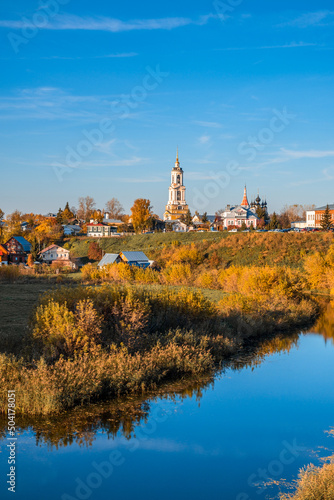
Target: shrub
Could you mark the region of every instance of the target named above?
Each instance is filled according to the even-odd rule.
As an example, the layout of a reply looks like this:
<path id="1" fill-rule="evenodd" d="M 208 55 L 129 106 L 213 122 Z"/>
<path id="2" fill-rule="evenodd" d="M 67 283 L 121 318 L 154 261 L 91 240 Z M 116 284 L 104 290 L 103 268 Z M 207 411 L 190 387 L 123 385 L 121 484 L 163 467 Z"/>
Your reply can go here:
<path id="1" fill-rule="evenodd" d="M 203 288 L 210 288 L 210 289 L 214 288 L 218 288 L 219 283 L 218 282 L 217 272 L 213 271 L 209 271 L 203 273 L 198 276 L 195 282 L 196 285 Z"/>
<path id="2" fill-rule="evenodd" d="M 0 266 L 0 280 L 3 281 L 11 281 L 9 282 L 15 281 L 15 280 L 20 278 L 21 273 L 19 267 L 14 265 L 8 265 L 4 266 Z"/>
<path id="3" fill-rule="evenodd" d="M 163 278 L 166 283 L 176 285 L 183 284 L 183 285 L 191 283 L 192 279 L 192 275 L 191 268 L 189 264 L 175 264 L 168 267 L 162 271 Z"/>
<path id="4" fill-rule="evenodd" d="M 66 303 L 62 304 L 51 300 L 45 305 L 39 306 L 34 317 L 34 326 L 32 336 L 42 344 L 44 355 L 49 359 L 57 358 L 62 354 L 66 356 L 72 356 L 78 352 L 85 352 L 98 341 L 101 333 L 101 319 L 94 308 L 92 301 L 88 300 L 79 301 L 75 308 L 74 312 L 70 311 Z"/>

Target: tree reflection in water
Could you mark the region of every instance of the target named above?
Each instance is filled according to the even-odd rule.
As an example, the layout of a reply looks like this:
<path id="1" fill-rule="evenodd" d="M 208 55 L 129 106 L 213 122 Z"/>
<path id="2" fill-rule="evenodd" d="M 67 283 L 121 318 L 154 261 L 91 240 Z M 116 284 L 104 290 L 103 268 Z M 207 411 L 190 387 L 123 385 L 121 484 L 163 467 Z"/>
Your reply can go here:
<path id="1" fill-rule="evenodd" d="M 177 401 L 195 397 L 198 402 L 202 399 L 203 392 L 214 385 L 214 375 L 210 374 L 195 380 L 191 379 L 183 380 L 177 383 L 167 385 L 154 393 L 146 394 L 145 398 L 138 396 L 133 396 L 106 403 L 102 403 L 78 408 L 58 415 L 45 417 L 36 417 L 17 415 L 16 425 L 18 433 L 25 431 L 33 432 L 38 446 L 46 445 L 51 448 L 57 448 L 69 446 L 75 443 L 81 446 L 90 447 L 98 432 L 107 434 L 108 438 L 114 439 L 118 434 L 129 440 L 136 436 L 136 428 L 146 423 L 150 415 L 151 405 L 158 400 L 167 401 Z M 238 355 L 233 356 L 215 375 L 224 373 L 227 369 L 238 370 L 249 368 L 253 370 L 260 365 L 268 356 L 279 353 L 287 353 L 293 348 L 298 347 L 298 340 L 302 332 L 296 332 L 277 335 L 269 339 L 258 339 L 254 346 L 254 336 L 248 345 L 244 346 Z M 322 334 L 326 340 L 331 338 L 334 343 L 334 302 L 324 305 L 324 311 L 310 332 Z M 6 437 L 7 423 L 6 417 L 2 415 L 0 419 L 0 441 Z"/>

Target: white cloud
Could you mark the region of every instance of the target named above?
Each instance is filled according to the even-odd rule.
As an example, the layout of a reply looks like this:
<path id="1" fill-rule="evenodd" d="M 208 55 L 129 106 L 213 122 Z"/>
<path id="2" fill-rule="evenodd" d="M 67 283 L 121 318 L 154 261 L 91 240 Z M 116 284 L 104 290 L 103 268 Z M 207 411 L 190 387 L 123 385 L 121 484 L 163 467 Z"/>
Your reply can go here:
<path id="1" fill-rule="evenodd" d="M 288 150 L 284 148 L 281 148 L 281 150 L 284 155 L 286 159 L 294 159 L 315 158 L 323 158 L 330 157 L 334 156 L 334 150 L 316 150 L 302 151 L 298 151 Z"/>
<path id="2" fill-rule="evenodd" d="M 302 41 L 298 42 L 293 41 L 293 42 L 282 44 L 275 45 L 255 46 L 229 47 L 217 49 L 217 50 L 222 51 L 236 51 L 257 50 L 261 50 L 282 49 L 300 48 L 307 47 L 313 47 L 320 46 L 316 43 L 311 43 Z"/>
<path id="3" fill-rule="evenodd" d="M 117 19 L 105 17 L 83 17 L 67 14 L 59 14 L 54 19 L 37 29 L 52 30 L 77 30 L 100 31 L 107 31 L 115 33 L 139 30 L 169 30 L 190 25 L 206 25 L 210 18 L 216 18 L 213 14 L 204 15 L 195 20 L 190 18 L 180 17 L 153 19 L 149 19 L 124 21 Z M 0 27 L 14 29 L 21 29 L 30 27 L 34 27 L 32 21 L 18 20 L 0 20 Z"/>
<path id="4" fill-rule="evenodd" d="M 326 10 L 321 11 L 311 12 L 305 13 L 298 17 L 287 22 L 280 24 L 279 27 L 291 26 L 292 27 L 306 28 L 310 26 L 318 26 L 324 24 L 321 22 L 334 15 L 334 12 Z"/>
<path id="5" fill-rule="evenodd" d="M 221 124 L 217 122 L 201 121 L 194 121 L 193 123 L 200 126 L 210 128 L 221 128 L 222 126 Z"/>
<path id="6" fill-rule="evenodd" d="M 204 136 L 199 137 L 199 139 L 198 139 L 200 144 L 204 145 L 209 143 L 211 138 L 207 135 L 202 135 Z"/>

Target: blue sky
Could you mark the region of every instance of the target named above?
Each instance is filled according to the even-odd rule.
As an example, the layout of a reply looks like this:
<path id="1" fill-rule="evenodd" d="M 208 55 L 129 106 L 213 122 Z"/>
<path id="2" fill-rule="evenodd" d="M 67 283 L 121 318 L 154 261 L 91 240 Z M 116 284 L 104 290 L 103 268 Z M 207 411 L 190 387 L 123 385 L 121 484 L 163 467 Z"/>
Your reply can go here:
<path id="1" fill-rule="evenodd" d="M 0 85 L 0 132 L 1 154 L 0 206 L 7 214 L 15 209 L 44 213 L 57 210 L 67 202 L 75 206 L 79 196 L 92 195 L 101 209 L 111 197 L 118 197 L 128 213 L 135 197 L 150 198 L 156 214 L 162 215 L 168 198 L 168 188 L 177 145 L 185 175 L 186 197 L 191 209 L 213 213 L 227 204 L 241 202 L 245 182 L 250 198 L 258 192 L 267 197 L 270 211 L 279 211 L 284 205 L 293 203 L 322 205 L 333 202 L 334 160 L 333 130 L 334 126 L 333 67 L 334 43 L 334 9 L 331 1 L 282 1 L 269 2 L 244 0 L 145 2 L 120 2 L 116 5 L 108 1 L 51 0 L 43 2 L 18 0 L 13 4 L 4 1 L 0 7 L 0 58 L 2 66 Z"/>

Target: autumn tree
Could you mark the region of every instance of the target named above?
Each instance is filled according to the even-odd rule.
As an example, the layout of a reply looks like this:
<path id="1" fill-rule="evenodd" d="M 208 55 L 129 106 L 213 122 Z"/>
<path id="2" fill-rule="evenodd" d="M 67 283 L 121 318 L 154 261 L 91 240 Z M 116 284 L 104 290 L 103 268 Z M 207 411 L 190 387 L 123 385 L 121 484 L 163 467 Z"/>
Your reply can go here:
<path id="1" fill-rule="evenodd" d="M 295 204 L 291 205 L 285 205 L 281 211 L 278 220 L 282 228 L 287 228 L 291 227 L 291 223 L 295 221 L 301 221 L 306 220 L 306 211 L 314 209 L 316 207 L 313 205 L 306 205 Z"/>
<path id="2" fill-rule="evenodd" d="M 100 223 L 103 222 L 103 216 L 101 212 L 102 211 L 96 211 L 96 210 L 91 214 L 91 218 Z"/>
<path id="3" fill-rule="evenodd" d="M 94 212 L 96 204 L 93 198 L 86 196 L 85 198 L 80 196 L 79 201 L 78 199 L 79 204 L 77 212 L 77 217 L 82 220 L 88 222 L 90 218 L 92 213 Z"/>
<path id="4" fill-rule="evenodd" d="M 22 220 L 22 214 L 20 211 L 16 210 L 15 211 L 7 216 L 7 231 L 6 238 L 8 239 L 12 236 L 21 236 L 23 233 L 21 225 Z"/>
<path id="5" fill-rule="evenodd" d="M 32 254 L 31 253 L 28 255 L 27 264 L 29 267 L 33 267 L 34 265 L 34 259 Z"/>
<path id="6" fill-rule="evenodd" d="M 67 224 L 69 221 L 71 219 L 75 216 L 69 207 L 69 203 L 67 202 L 65 207 L 63 211 L 62 212 L 62 222 L 63 224 Z"/>
<path id="7" fill-rule="evenodd" d="M 150 228 L 151 224 L 152 216 L 152 208 L 150 204 L 150 200 L 146 199 L 136 199 L 131 209 L 132 215 L 132 222 L 135 232 L 138 233 L 145 229 Z"/>
<path id="8" fill-rule="evenodd" d="M 110 216 L 111 219 L 120 220 L 121 220 L 124 215 L 124 209 L 118 199 L 114 198 L 113 198 L 106 203 L 106 211 L 109 212 Z"/>
<path id="9" fill-rule="evenodd" d="M 101 260 L 102 256 L 102 250 L 99 246 L 97 242 L 93 241 L 91 242 L 90 242 L 88 250 L 88 258 L 91 260 Z"/>
<path id="10" fill-rule="evenodd" d="M 61 225 L 57 224 L 56 219 L 49 218 L 45 218 L 35 229 L 33 233 L 39 243 L 40 244 L 47 245 L 51 243 L 54 243 L 62 238 L 63 233 Z"/>
<path id="11" fill-rule="evenodd" d="M 333 227 L 333 223 L 332 220 L 331 215 L 328 204 L 327 204 L 325 212 L 322 215 L 321 221 L 320 224 L 322 229 L 328 231 Z"/>

